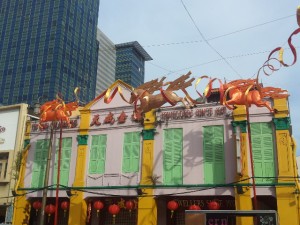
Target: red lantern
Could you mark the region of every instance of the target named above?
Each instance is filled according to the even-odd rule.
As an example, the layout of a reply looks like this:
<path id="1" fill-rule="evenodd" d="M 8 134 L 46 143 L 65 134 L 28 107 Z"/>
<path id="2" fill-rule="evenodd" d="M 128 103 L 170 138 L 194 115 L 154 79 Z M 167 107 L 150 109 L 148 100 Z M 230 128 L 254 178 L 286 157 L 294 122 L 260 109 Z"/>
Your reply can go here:
<path id="1" fill-rule="evenodd" d="M 126 201 L 125 204 L 126 209 L 129 210 L 130 215 L 131 215 L 131 211 L 134 207 L 134 202 L 130 200 L 128 201 Z"/>
<path id="2" fill-rule="evenodd" d="M 208 208 L 211 210 L 219 210 L 220 208 L 220 204 L 215 200 L 212 201 L 208 203 Z"/>
<path id="3" fill-rule="evenodd" d="M 61 207 L 64 211 L 64 217 L 66 212 L 69 208 L 69 202 L 68 201 L 65 201 L 61 202 Z"/>
<path id="4" fill-rule="evenodd" d="M 171 210 L 171 219 L 173 216 L 174 211 L 178 209 L 179 206 L 177 202 L 173 200 L 171 201 L 169 201 L 167 205 L 168 209 Z"/>
<path id="5" fill-rule="evenodd" d="M 98 201 L 100 200 L 96 201 L 95 201 L 93 205 L 93 206 L 97 211 L 97 218 L 98 216 L 98 215 L 101 209 L 103 209 L 104 205 L 102 202 L 103 201 Z"/>
<path id="6" fill-rule="evenodd" d="M 39 209 L 41 209 L 42 205 L 43 204 L 39 201 L 35 201 L 35 203 L 34 201 L 32 205 L 33 207 L 36 211 L 36 216 L 37 214 Z"/>
<path id="7" fill-rule="evenodd" d="M 46 204 L 45 211 L 48 215 L 48 224 L 50 219 L 51 214 L 55 213 L 55 206 L 51 204 L 47 205 Z"/>
<path id="8" fill-rule="evenodd" d="M 115 224 L 115 219 L 116 215 L 120 212 L 120 207 L 118 205 L 114 204 L 110 205 L 108 210 L 109 212 L 109 213 L 113 215 L 113 224 Z"/>
<path id="9" fill-rule="evenodd" d="M 198 205 L 192 204 L 194 205 L 189 206 L 189 210 L 201 210 L 200 206 Z"/>

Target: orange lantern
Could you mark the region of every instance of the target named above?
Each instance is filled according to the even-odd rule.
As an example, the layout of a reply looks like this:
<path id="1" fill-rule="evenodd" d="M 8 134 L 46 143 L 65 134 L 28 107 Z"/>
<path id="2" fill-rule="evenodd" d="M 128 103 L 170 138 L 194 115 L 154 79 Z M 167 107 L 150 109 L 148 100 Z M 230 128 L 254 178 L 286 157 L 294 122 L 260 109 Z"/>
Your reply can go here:
<path id="1" fill-rule="evenodd" d="M 131 214 L 131 212 L 134 207 L 134 202 L 130 200 L 128 201 L 126 201 L 125 206 L 128 211 L 129 209 L 130 216 Z"/>
<path id="2" fill-rule="evenodd" d="M 41 209 L 42 205 L 43 204 L 39 201 L 35 201 L 35 203 L 34 201 L 32 205 L 33 207 L 36 211 L 36 216 L 37 214 L 39 209 Z"/>
<path id="3" fill-rule="evenodd" d="M 169 201 L 167 205 L 168 209 L 171 210 L 171 219 L 173 216 L 174 211 L 178 209 L 179 206 L 177 202 L 173 200 L 171 201 Z"/>
<path id="4" fill-rule="evenodd" d="M 45 210 L 45 211 L 48 215 L 48 222 L 49 224 L 51 214 L 54 214 L 55 213 L 55 209 L 56 207 L 52 204 L 48 204 L 50 205 L 46 205 Z"/>
<path id="5" fill-rule="evenodd" d="M 200 206 L 198 205 L 192 204 L 194 205 L 189 206 L 189 210 L 201 210 Z"/>
<path id="6" fill-rule="evenodd" d="M 98 215 L 101 209 L 103 209 L 104 205 L 102 202 L 103 201 L 97 200 L 99 201 L 95 201 L 93 205 L 93 206 L 97 211 L 97 218 L 98 216 Z"/>
<path id="7" fill-rule="evenodd" d="M 208 208 L 211 210 L 219 210 L 220 208 L 220 204 L 215 200 L 212 201 L 208 203 Z"/>
<path id="8" fill-rule="evenodd" d="M 66 212 L 69 208 L 69 202 L 68 201 L 65 201 L 61 202 L 61 207 L 64 211 L 64 217 Z"/>
<path id="9" fill-rule="evenodd" d="M 115 219 L 116 215 L 120 212 L 120 207 L 118 205 L 114 204 L 110 205 L 108 210 L 109 212 L 109 213 L 113 215 L 113 224 L 115 224 Z"/>

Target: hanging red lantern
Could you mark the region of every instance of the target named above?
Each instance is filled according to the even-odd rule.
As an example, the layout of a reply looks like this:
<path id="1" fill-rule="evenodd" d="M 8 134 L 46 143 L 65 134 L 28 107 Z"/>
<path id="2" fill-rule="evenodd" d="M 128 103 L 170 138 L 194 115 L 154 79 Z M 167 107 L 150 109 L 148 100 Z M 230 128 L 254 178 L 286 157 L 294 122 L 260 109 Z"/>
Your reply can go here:
<path id="1" fill-rule="evenodd" d="M 208 208 L 211 210 L 219 210 L 220 208 L 220 204 L 215 200 L 211 201 L 208 203 Z"/>
<path id="2" fill-rule="evenodd" d="M 134 202 L 130 200 L 129 200 L 125 202 L 125 206 L 128 211 L 129 209 L 130 216 L 131 214 L 131 212 L 134 207 Z"/>
<path id="3" fill-rule="evenodd" d="M 178 209 L 179 206 L 177 202 L 173 200 L 171 201 L 169 201 L 167 205 L 168 209 L 171 210 L 171 219 L 173 216 L 174 211 Z"/>
<path id="4" fill-rule="evenodd" d="M 100 211 L 100 210 L 104 208 L 104 203 L 103 205 L 102 201 L 98 200 L 99 201 L 95 201 L 93 205 L 93 206 L 97 211 L 97 218 L 98 216 L 98 215 Z"/>
<path id="5" fill-rule="evenodd" d="M 189 210 L 201 210 L 200 206 L 198 205 L 192 204 L 194 205 L 189 206 Z"/>
<path id="6" fill-rule="evenodd" d="M 65 201 L 61 202 L 61 207 L 64 211 L 64 217 L 66 213 L 66 212 L 69 208 L 69 202 L 68 201 Z"/>
<path id="7" fill-rule="evenodd" d="M 55 206 L 51 204 L 47 205 L 46 204 L 45 211 L 48 215 L 48 224 L 50 219 L 51 214 L 54 214 L 55 212 Z"/>
<path id="8" fill-rule="evenodd" d="M 39 208 L 40 210 L 42 206 L 42 202 L 38 201 L 35 201 L 35 203 L 34 201 L 32 205 L 33 207 L 36 211 L 36 215 L 37 215 Z"/>
<path id="9" fill-rule="evenodd" d="M 109 213 L 113 215 L 113 224 L 115 224 L 115 219 L 116 215 L 120 212 L 120 207 L 118 205 L 114 204 L 110 205 L 108 210 L 109 212 Z"/>

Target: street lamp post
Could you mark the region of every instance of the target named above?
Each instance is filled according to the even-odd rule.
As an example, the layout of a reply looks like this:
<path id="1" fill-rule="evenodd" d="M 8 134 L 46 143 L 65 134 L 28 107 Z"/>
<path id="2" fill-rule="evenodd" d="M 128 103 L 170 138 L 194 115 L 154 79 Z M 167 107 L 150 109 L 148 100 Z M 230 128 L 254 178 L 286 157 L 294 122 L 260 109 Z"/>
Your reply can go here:
<path id="1" fill-rule="evenodd" d="M 43 192 L 42 201 L 42 205 L 40 217 L 40 225 L 44 225 L 45 215 L 45 208 L 47 199 L 48 183 L 49 178 L 50 166 L 52 150 L 52 145 L 54 129 L 54 122 L 52 122 L 50 126 L 51 130 L 50 135 L 50 139 L 48 149 L 48 154 L 46 168 L 44 182 Z"/>

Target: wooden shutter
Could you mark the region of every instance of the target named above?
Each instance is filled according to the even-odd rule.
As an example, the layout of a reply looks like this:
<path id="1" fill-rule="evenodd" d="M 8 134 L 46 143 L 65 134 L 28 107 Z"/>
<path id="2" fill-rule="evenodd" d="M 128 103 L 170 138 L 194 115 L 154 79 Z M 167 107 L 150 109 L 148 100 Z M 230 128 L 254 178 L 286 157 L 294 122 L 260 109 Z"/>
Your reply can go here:
<path id="1" fill-rule="evenodd" d="M 32 175 L 32 179 L 31 186 L 34 187 L 42 187 L 44 186 L 44 182 L 46 166 L 47 161 L 49 144 L 49 140 L 39 140 L 36 142 L 36 146 L 35 150 L 33 168 Z"/>
<path id="2" fill-rule="evenodd" d="M 183 139 L 183 133 L 182 129 L 175 128 L 177 129 L 165 129 L 164 131 L 163 156 L 163 164 L 164 172 L 163 170 L 164 178 L 164 183 L 167 184 L 182 184 L 183 180 L 182 177 L 183 165 L 182 161 Z"/>
<path id="3" fill-rule="evenodd" d="M 275 166 L 274 155 L 273 134 L 272 127 L 270 123 L 251 123 L 251 131 L 252 147 L 254 167 L 254 173 L 256 177 L 275 177 Z M 256 178 L 256 182 L 261 183 L 272 183 L 276 180 L 273 178 Z"/>
<path id="4" fill-rule="evenodd" d="M 93 136 L 92 137 L 92 143 L 90 152 L 89 171 L 90 174 L 104 174 L 105 172 L 105 165 L 106 153 L 107 135 L 97 135 Z"/>
<path id="5" fill-rule="evenodd" d="M 139 171 L 140 157 L 140 133 L 138 132 L 129 132 L 124 134 L 123 153 L 122 168 L 122 172 L 125 173 L 130 173 L 137 172 Z"/>
<path id="6" fill-rule="evenodd" d="M 61 157 L 60 174 L 60 182 L 59 182 L 61 185 L 68 186 L 69 177 L 70 163 L 71 159 L 72 143 L 72 138 L 63 138 L 62 141 Z M 55 164 L 53 174 L 53 184 L 56 184 L 57 182 L 57 177 L 58 159 L 59 143 L 59 139 L 57 139 L 56 145 Z"/>
<path id="7" fill-rule="evenodd" d="M 208 127 L 204 127 L 203 132 L 204 133 L 203 140 L 203 144 L 204 166 L 204 183 L 209 184 L 219 184 L 225 182 L 225 171 L 224 148 L 224 126 L 210 126 Z"/>

